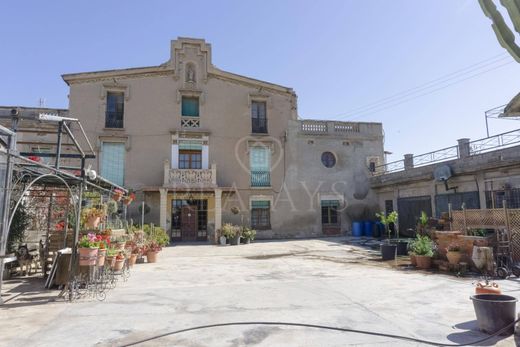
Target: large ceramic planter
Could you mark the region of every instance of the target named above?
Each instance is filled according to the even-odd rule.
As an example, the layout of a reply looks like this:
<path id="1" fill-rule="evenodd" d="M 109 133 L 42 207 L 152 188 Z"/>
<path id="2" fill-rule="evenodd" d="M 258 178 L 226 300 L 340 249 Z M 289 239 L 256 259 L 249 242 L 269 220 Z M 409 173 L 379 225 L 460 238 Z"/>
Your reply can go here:
<path id="1" fill-rule="evenodd" d="M 431 267 L 432 261 L 432 257 L 428 256 L 420 255 L 416 255 L 415 257 L 416 259 L 417 267 L 421 269 L 430 269 Z"/>
<path id="2" fill-rule="evenodd" d="M 382 260 L 386 261 L 387 260 L 394 260 L 396 257 L 397 249 L 397 245 L 393 244 L 382 244 L 381 246 L 381 250 Z"/>
<path id="3" fill-rule="evenodd" d="M 226 245 L 227 240 L 225 236 L 220 236 L 219 241 L 220 241 L 220 245 Z"/>
<path id="4" fill-rule="evenodd" d="M 104 266 L 106 255 L 106 249 L 100 249 L 99 248 L 97 257 L 97 261 L 96 265 L 99 266 Z"/>
<path id="5" fill-rule="evenodd" d="M 100 217 L 89 217 L 86 223 L 86 227 L 90 229 L 97 229 L 100 223 L 101 219 Z"/>
<path id="6" fill-rule="evenodd" d="M 446 255 L 448 260 L 450 264 L 455 265 L 456 265 L 459 263 L 462 256 L 462 253 L 459 251 L 447 251 Z"/>
<path id="7" fill-rule="evenodd" d="M 157 258 L 158 252 L 150 251 L 147 254 L 147 262 L 150 263 L 155 263 L 157 262 Z"/>
<path id="8" fill-rule="evenodd" d="M 129 258 L 129 266 L 132 267 L 135 265 L 137 258 L 137 254 L 131 254 Z"/>
<path id="9" fill-rule="evenodd" d="M 250 244 L 251 243 L 251 239 L 249 238 L 245 238 L 244 241 L 245 244 Z"/>
<path id="10" fill-rule="evenodd" d="M 82 266 L 91 266 L 96 265 L 98 253 L 98 248 L 79 248 L 79 265 Z"/>
<path id="11" fill-rule="evenodd" d="M 113 262 L 112 270 L 113 269 L 115 271 L 121 271 L 123 268 L 125 259 L 119 259 L 115 258 L 115 262 Z"/>

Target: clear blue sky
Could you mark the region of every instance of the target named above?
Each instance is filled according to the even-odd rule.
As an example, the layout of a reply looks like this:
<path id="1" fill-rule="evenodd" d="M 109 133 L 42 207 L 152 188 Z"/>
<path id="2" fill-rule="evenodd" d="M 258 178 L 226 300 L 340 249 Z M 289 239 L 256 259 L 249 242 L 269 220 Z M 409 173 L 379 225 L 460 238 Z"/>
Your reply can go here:
<path id="1" fill-rule="evenodd" d="M 493 57 L 504 58 L 462 77 L 480 73 L 512 60 L 499 45 L 489 23 L 475 0 L 409 0 L 305 1 L 301 0 L 223 1 L 90 1 L 3 1 L 0 7 L 2 22 L 0 29 L 0 105 L 37 105 L 40 97 L 45 98 L 47 107 L 68 107 L 67 87 L 60 76 L 65 73 L 155 65 L 165 62 L 169 56 L 169 41 L 179 36 L 205 38 L 213 46 L 213 63 L 224 70 L 292 87 L 298 93 L 299 115 L 303 118 L 327 119 L 346 114 L 353 116 L 344 119 L 383 122 L 386 136 L 386 149 L 396 153 L 391 159 L 400 158 L 403 153 L 420 153 L 455 144 L 457 138 L 468 137 L 475 139 L 485 136 L 484 111 L 505 103 L 520 91 L 520 64 L 512 63 L 451 86 L 437 85 L 440 90 L 393 107 L 352 113 L 347 112 Z M 491 127 L 492 134 L 520 127 L 519 121 L 492 121 Z"/>

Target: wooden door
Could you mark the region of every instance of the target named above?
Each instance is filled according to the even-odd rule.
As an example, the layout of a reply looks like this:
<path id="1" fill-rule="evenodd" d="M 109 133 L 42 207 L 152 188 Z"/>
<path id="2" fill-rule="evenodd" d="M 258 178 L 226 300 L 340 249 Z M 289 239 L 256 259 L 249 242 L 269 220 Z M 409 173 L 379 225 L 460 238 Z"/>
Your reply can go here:
<path id="1" fill-rule="evenodd" d="M 197 237 L 198 227 L 198 223 L 197 206 L 183 206 L 181 210 L 181 236 L 183 241 L 196 241 Z"/>

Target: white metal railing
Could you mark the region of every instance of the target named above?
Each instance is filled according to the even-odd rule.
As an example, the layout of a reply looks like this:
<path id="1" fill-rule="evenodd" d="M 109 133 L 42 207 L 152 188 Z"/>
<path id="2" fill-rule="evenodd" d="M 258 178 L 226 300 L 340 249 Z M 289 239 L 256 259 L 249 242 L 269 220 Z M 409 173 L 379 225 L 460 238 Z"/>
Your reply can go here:
<path id="1" fill-rule="evenodd" d="M 413 157 L 413 166 L 415 167 L 422 166 L 453 159 L 457 159 L 459 157 L 458 146 L 452 146 L 439 150 L 419 155 Z"/>
<path id="2" fill-rule="evenodd" d="M 404 171 L 405 169 L 423 166 L 460 158 L 479 154 L 520 145 L 520 129 L 511 131 L 485 138 L 464 143 L 460 145 L 450 147 L 427 153 L 414 156 L 410 158 L 410 162 L 405 164 L 405 160 L 400 160 L 377 166 L 372 175 L 381 175 L 395 172 Z"/>
<path id="3" fill-rule="evenodd" d="M 470 147 L 470 155 L 474 155 L 494 150 L 498 148 L 503 148 L 518 144 L 520 143 L 520 129 L 519 129 L 482 139 L 472 141 L 469 143 Z"/>
<path id="4" fill-rule="evenodd" d="M 164 162 L 164 186 L 183 187 L 189 188 L 200 187 L 217 187 L 216 176 L 216 164 L 212 164 L 210 169 L 171 169 L 169 160 Z"/>

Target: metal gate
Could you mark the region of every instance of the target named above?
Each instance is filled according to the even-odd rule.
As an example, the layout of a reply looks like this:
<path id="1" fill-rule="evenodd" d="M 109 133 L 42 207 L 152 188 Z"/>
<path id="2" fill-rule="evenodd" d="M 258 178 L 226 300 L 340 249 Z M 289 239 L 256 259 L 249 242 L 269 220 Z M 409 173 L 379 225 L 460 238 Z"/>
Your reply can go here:
<path id="1" fill-rule="evenodd" d="M 431 196 L 416 196 L 418 197 L 399 198 L 397 201 L 399 218 L 398 222 L 398 226 L 400 235 L 407 236 L 413 236 L 415 231 L 418 219 L 420 216 L 422 211 L 426 212 L 429 217 L 432 213 Z"/>
<path id="2" fill-rule="evenodd" d="M 466 209 L 480 209 L 480 205 L 479 192 L 477 191 L 472 192 L 457 193 L 443 194 L 435 195 L 436 215 L 438 219 L 440 217 L 442 212 L 449 212 L 449 205 L 451 202 L 451 210 L 461 210 L 464 203 Z"/>

